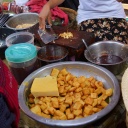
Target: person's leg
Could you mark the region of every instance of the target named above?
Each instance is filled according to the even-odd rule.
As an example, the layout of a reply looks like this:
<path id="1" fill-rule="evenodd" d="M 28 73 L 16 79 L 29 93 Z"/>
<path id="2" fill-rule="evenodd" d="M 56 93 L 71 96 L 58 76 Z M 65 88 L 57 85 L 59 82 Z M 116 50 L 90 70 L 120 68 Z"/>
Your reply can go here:
<path id="1" fill-rule="evenodd" d="M 123 43 L 128 43 L 128 25 L 125 19 L 113 18 L 113 20 L 111 22 L 111 31 L 113 36 L 113 40 L 119 41 Z"/>
<path id="2" fill-rule="evenodd" d="M 79 30 L 90 32 L 94 33 L 95 37 L 95 41 L 98 42 L 96 41 L 108 40 L 112 40 L 119 41 L 123 43 L 128 43 L 127 40 L 128 36 L 127 23 L 124 19 L 106 18 L 102 18 L 104 19 L 96 19 L 84 21 L 80 24 L 79 25 Z"/>

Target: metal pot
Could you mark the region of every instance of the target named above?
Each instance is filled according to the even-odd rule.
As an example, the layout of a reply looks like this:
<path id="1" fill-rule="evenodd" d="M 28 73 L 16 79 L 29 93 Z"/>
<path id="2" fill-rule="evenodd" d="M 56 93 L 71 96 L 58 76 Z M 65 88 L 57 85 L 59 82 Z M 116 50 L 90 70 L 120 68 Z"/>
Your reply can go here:
<path id="1" fill-rule="evenodd" d="M 125 44 L 120 43 L 122 42 L 112 41 L 100 41 L 98 42 L 97 42 L 89 46 L 88 49 L 90 52 L 90 53 L 86 50 L 85 49 L 84 55 L 87 60 L 92 63 L 98 65 L 102 66 L 106 68 L 114 74 L 117 75 L 123 72 L 126 67 L 125 68 L 126 62 L 128 59 L 128 50 L 125 46 Z M 100 58 L 104 56 L 104 55 L 108 55 L 108 58 L 106 60 L 104 59 L 105 62 L 101 62 Z M 110 61 L 112 62 L 107 62 L 109 61 Z M 91 56 L 90 54 L 91 52 Z"/>
<path id="2" fill-rule="evenodd" d="M 18 91 L 19 103 L 21 110 L 29 117 L 31 117 L 29 119 L 25 118 L 25 121 L 30 123 L 25 123 L 30 127 L 34 127 L 31 125 L 34 125 L 43 128 L 44 126 L 48 128 L 48 127 L 53 128 L 81 128 L 100 119 L 109 113 L 117 104 L 119 100 L 120 94 L 120 89 L 118 81 L 114 75 L 111 72 L 104 68 L 90 63 L 80 62 L 57 62 L 59 63 L 55 63 L 44 66 L 35 71 L 31 74 L 24 80 L 20 86 Z M 87 117 L 75 120 L 54 120 L 46 118 L 44 118 L 35 114 L 30 111 L 27 105 L 27 97 L 30 91 L 31 85 L 33 81 L 34 78 L 40 77 L 44 77 L 48 75 L 49 75 L 53 68 L 56 68 L 61 69 L 65 68 L 70 72 L 76 76 L 84 76 L 88 77 L 93 76 L 98 80 L 103 82 L 105 88 L 113 88 L 113 95 L 111 96 L 109 105 L 105 108 L 99 112 L 95 114 L 91 115 Z"/>
<path id="3" fill-rule="evenodd" d="M 23 13 L 17 14 L 9 19 L 6 23 L 6 25 L 5 23 L 6 27 L 17 31 L 27 31 L 28 30 L 36 24 L 38 23 L 38 14 L 37 13 L 33 13 L 29 12 L 30 13 Z M 16 28 L 17 25 L 28 24 L 30 24 L 28 23 L 33 24 L 33 26 L 26 28 L 19 28 L 21 29 Z"/>

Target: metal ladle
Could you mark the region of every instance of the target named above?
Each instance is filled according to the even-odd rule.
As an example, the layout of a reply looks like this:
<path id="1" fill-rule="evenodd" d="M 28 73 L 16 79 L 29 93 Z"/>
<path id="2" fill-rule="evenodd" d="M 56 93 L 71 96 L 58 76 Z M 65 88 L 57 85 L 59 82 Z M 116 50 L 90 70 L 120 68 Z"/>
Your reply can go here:
<path id="1" fill-rule="evenodd" d="M 94 59 L 87 45 L 87 44 L 83 38 L 82 41 L 84 44 L 92 60 Z"/>

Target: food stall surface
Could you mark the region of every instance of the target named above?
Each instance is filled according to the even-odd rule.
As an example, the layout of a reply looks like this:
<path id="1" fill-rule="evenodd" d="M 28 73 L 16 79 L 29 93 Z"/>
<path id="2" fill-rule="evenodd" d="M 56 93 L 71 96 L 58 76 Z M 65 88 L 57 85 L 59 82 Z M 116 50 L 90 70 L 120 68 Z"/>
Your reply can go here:
<path id="1" fill-rule="evenodd" d="M 103 118 L 92 124 L 87 127 L 89 128 L 126 128 L 125 122 L 126 116 L 126 112 L 122 97 L 120 97 L 119 103 L 117 105 L 110 113 Z M 39 126 L 35 126 L 35 122 L 27 116 L 20 110 L 21 118 L 20 116 L 19 128 L 43 128 Z M 122 74 L 121 74 L 117 76 L 116 76 L 119 81 L 120 82 L 121 82 Z M 80 48 L 76 46 L 78 45 L 73 45 L 74 47 L 72 48 L 77 48 L 75 49 Z M 6 63 L 7 64 L 6 60 L 2 60 Z M 43 127 L 46 128 L 48 127 Z M 128 68 L 128 65 L 127 66 Z"/>

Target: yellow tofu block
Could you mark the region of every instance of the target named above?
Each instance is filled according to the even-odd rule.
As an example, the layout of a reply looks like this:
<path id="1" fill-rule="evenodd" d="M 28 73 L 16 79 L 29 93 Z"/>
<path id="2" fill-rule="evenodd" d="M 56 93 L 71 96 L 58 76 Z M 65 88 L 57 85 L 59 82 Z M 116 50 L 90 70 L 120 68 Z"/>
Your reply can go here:
<path id="1" fill-rule="evenodd" d="M 50 75 L 53 76 L 57 77 L 60 71 L 58 69 L 54 68 L 53 69 Z"/>
<path id="2" fill-rule="evenodd" d="M 32 84 L 31 89 L 31 93 L 32 93 L 34 97 L 47 96 L 59 96 L 59 93 L 57 83 L 57 78 L 55 77 L 49 76 L 45 76 L 47 77 L 39 78 L 35 78 Z"/>

